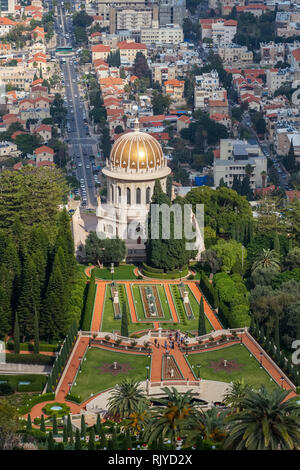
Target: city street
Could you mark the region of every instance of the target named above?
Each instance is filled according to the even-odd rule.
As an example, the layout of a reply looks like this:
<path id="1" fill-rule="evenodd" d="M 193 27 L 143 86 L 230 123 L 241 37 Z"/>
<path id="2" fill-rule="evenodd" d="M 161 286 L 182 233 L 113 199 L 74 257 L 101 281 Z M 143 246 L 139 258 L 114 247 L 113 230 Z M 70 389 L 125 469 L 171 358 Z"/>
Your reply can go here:
<path id="1" fill-rule="evenodd" d="M 60 58 L 65 90 L 64 102 L 68 111 L 67 118 L 67 134 L 66 139 L 69 144 L 69 153 L 74 167 L 76 165 L 75 175 L 80 183 L 80 193 L 82 201 L 82 205 L 88 208 L 96 208 L 97 204 L 95 185 L 95 178 L 92 172 L 95 170 L 94 159 L 97 142 L 95 138 L 90 137 L 89 126 L 88 127 L 86 112 L 84 106 L 84 100 L 80 93 L 78 84 L 79 80 L 78 72 L 76 71 L 77 59 L 74 55 L 63 58 Z M 74 46 L 72 39 L 73 30 L 71 16 L 67 16 L 64 8 L 60 2 L 57 6 L 58 15 L 57 13 L 57 47 L 67 47 Z"/>

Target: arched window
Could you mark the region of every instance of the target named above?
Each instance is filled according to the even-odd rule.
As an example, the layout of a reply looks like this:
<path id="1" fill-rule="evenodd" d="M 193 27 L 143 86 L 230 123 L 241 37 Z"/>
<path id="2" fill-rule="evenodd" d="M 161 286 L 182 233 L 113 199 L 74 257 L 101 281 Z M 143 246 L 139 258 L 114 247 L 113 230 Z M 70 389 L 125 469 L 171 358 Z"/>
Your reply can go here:
<path id="1" fill-rule="evenodd" d="M 146 192 L 146 204 L 149 204 L 150 202 L 150 197 L 151 191 L 150 187 L 147 187 Z"/>
<path id="2" fill-rule="evenodd" d="M 130 205 L 131 203 L 131 192 L 130 188 L 127 188 L 127 204 Z"/>
<path id="3" fill-rule="evenodd" d="M 114 189 L 112 184 L 111 187 L 111 202 L 114 203 Z"/>
<path id="4" fill-rule="evenodd" d="M 121 203 L 121 189 L 119 185 L 118 188 L 118 202 Z"/>
<path id="5" fill-rule="evenodd" d="M 138 188 L 136 190 L 136 204 L 141 204 L 141 190 L 142 189 Z"/>

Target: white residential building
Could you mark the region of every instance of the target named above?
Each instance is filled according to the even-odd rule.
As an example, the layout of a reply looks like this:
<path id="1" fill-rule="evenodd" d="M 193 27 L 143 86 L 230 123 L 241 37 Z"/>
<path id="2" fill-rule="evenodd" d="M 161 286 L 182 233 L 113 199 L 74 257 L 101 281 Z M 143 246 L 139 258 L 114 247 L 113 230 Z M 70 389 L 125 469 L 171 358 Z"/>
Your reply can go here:
<path id="1" fill-rule="evenodd" d="M 267 158 L 265 157 L 257 143 L 253 144 L 246 141 L 231 139 L 220 139 L 220 158 L 214 158 L 214 186 L 219 186 L 221 178 L 230 187 L 232 186 L 235 175 L 242 180 L 246 175 L 246 169 L 247 165 L 251 165 L 253 170 L 250 179 L 250 185 L 252 189 L 263 186 L 263 172 L 267 172 Z"/>
<path id="2" fill-rule="evenodd" d="M 204 109 L 208 107 L 210 100 L 217 101 L 223 101 L 227 99 L 227 92 L 225 88 L 221 87 L 219 81 L 219 77 L 217 71 L 214 70 L 209 73 L 205 73 L 201 75 L 195 77 L 194 101 L 194 105 L 195 109 Z"/>
<path id="3" fill-rule="evenodd" d="M 141 36 L 141 42 L 147 45 L 154 44 L 180 44 L 184 39 L 183 30 L 181 26 L 177 25 L 171 25 L 167 27 L 153 28 L 141 28 L 140 32 Z"/>

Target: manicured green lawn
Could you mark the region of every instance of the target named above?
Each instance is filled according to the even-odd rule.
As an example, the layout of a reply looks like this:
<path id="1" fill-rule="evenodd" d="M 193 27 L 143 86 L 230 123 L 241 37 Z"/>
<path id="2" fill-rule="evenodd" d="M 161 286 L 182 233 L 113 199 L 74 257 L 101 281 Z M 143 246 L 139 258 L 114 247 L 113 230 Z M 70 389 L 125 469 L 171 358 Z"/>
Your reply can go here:
<path id="1" fill-rule="evenodd" d="M 103 315 L 102 318 L 102 322 L 100 330 L 107 332 L 111 332 L 114 330 L 121 331 L 121 320 L 115 320 L 114 315 L 113 304 L 111 296 L 111 291 L 109 286 L 107 285 L 106 290 Z M 149 328 L 153 328 L 153 323 L 132 323 L 129 320 L 129 334 L 133 333 L 133 332 Z M 130 318 L 130 315 L 127 316 Z M 128 302 L 127 307 L 128 309 Z M 129 314 L 129 310 L 128 311 Z"/>
<path id="2" fill-rule="evenodd" d="M 135 302 L 137 318 L 142 321 L 147 319 L 145 315 L 142 299 L 141 295 L 140 286 L 138 285 L 134 285 L 133 284 L 132 289 L 133 298 Z M 171 314 L 164 287 L 161 285 L 156 285 L 161 303 L 162 308 L 164 315 L 164 319 L 162 320 L 166 321 L 171 320 Z M 145 287 L 147 286 L 142 286 Z"/>
<path id="3" fill-rule="evenodd" d="M 181 298 L 178 286 L 176 285 L 171 285 L 170 288 L 173 295 L 174 304 L 176 309 L 178 318 L 179 318 L 180 322 L 177 327 L 179 329 L 184 332 L 191 331 L 198 331 L 199 305 L 197 301 L 191 292 L 189 297 L 191 304 L 192 309 L 195 317 L 194 320 L 187 320 L 186 314 L 185 312 L 183 300 Z M 207 318 L 205 317 L 206 332 L 209 333 L 214 330 Z M 175 298 L 176 292 L 179 297 L 178 302 L 178 306 L 183 312 L 181 316 L 179 310 L 177 307 L 175 302 Z M 186 325 L 183 321 L 183 317 L 186 319 Z"/>
<path id="4" fill-rule="evenodd" d="M 115 280 L 131 280 L 136 279 L 136 277 L 133 271 L 136 266 L 132 265 L 121 265 L 117 267 L 114 267 L 114 271 L 113 278 Z M 110 267 L 105 267 L 102 269 L 98 268 L 94 268 L 95 276 L 100 279 L 107 280 L 112 280 L 112 276 Z"/>
<path id="5" fill-rule="evenodd" d="M 129 354 L 103 350 L 98 348 L 90 348 L 86 355 L 86 361 L 83 361 L 82 372 L 77 375 L 76 384 L 72 388 L 71 393 L 80 397 L 85 401 L 91 394 L 95 394 L 113 387 L 126 377 L 134 377 L 137 381 L 142 381 L 146 380 L 147 374 L 146 366 L 150 366 L 150 359 L 146 356 Z M 131 368 L 125 373 L 121 373 L 114 375 L 110 372 L 103 372 L 102 368 L 104 364 L 111 364 L 115 361 L 120 364 L 126 364 Z"/>
<path id="6" fill-rule="evenodd" d="M 188 286 L 184 286 L 188 289 L 189 293 L 189 296 L 190 304 L 194 314 L 196 321 L 196 323 L 194 319 L 193 323 L 195 323 L 195 327 L 196 331 L 198 328 L 199 308 L 199 304 L 192 292 Z M 207 317 L 205 315 L 205 324 L 207 333 L 209 333 L 214 330 L 213 329 L 213 328 L 209 321 Z"/>
<path id="7" fill-rule="evenodd" d="M 161 303 L 164 314 L 165 321 L 166 320 L 171 320 L 172 318 L 170 309 L 166 294 L 164 287 L 162 285 L 158 285 L 157 287 Z"/>
<path id="8" fill-rule="evenodd" d="M 200 377 L 204 379 L 227 382 L 231 382 L 238 379 L 242 379 L 248 384 L 258 389 L 261 385 L 265 385 L 269 390 L 278 386 L 270 377 L 265 370 L 260 368 L 259 364 L 255 358 L 251 357 L 249 352 L 244 345 L 237 344 L 229 347 L 213 351 L 196 354 L 191 354 L 187 357 L 190 364 L 195 366 L 194 371 L 197 376 L 197 364 L 201 364 L 200 371 Z M 240 366 L 240 368 L 229 373 L 225 370 L 217 371 L 210 367 L 212 361 L 225 360 L 235 360 Z"/>

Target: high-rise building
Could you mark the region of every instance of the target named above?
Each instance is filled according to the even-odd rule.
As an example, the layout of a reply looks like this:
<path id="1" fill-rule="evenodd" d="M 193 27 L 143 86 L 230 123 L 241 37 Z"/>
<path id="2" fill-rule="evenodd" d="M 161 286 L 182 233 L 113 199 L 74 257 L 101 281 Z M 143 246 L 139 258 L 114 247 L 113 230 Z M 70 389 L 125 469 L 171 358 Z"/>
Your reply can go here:
<path id="1" fill-rule="evenodd" d="M 186 0 L 160 0 L 159 5 L 159 18 L 160 26 L 164 26 L 174 24 L 182 26 L 184 17 L 186 16 Z"/>
<path id="2" fill-rule="evenodd" d="M 0 16 L 6 14 L 14 14 L 15 12 L 15 0 L 0 0 Z"/>

